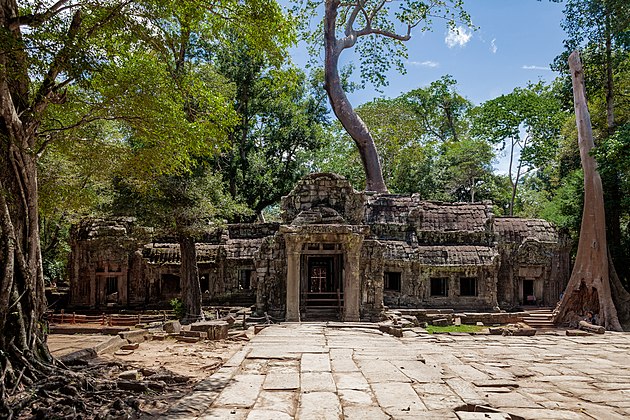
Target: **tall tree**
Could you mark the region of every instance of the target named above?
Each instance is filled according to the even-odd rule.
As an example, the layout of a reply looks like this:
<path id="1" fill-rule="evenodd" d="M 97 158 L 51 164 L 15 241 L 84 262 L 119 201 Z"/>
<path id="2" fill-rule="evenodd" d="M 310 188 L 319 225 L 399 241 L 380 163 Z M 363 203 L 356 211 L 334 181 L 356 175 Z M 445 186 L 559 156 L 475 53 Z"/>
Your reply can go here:
<path id="1" fill-rule="evenodd" d="M 234 108 L 238 121 L 228 134 L 228 145 L 216 159 L 233 198 L 247 204 L 261 220 L 264 209 L 286 195 L 307 169 L 306 158 L 309 153 L 321 147 L 325 127 L 328 123 L 328 111 L 304 73 L 287 62 L 279 63 L 269 59 L 257 48 L 253 48 L 248 41 L 234 35 L 232 44 L 217 49 L 216 62 L 218 71 L 236 87 Z"/>
<path id="2" fill-rule="evenodd" d="M 508 174 L 512 191 L 509 208 L 509 215 L 513 215 L 518 186 L 523 174 L 544 164 L 546 159 L 549 155 L 549 149 L 554 147 L 564 117 L 559 104 L 548 87 L 539 82 L 538 84 L 530 85 L 525 88 L 515 88 L 512 92 L 487 101 L 476 109 L 473 126 L 473 134 L 498 145 L 502 151 L 507 149 L 509 160 Z"/>
<path id="3" fill-rule="evenodd" d="M 381 192 L 387 192 L 376 147 L 368 128 L 351 105 L 344 90 L 339 69 L 339 58 L 343 52 L 356 46 L 361 62 L 361 76 L 380 87 L 387 84 L 385 73 L 392 65 L 396 65 L 400 70 L 404 69 L 403 61 L 406 57 L 405 41 L 409 41 L 413 28 L 423 31 L 430 29 L 432 19 L 444 19 L 453 30 L 457 21 L 466 25 L 470 24 L 470 18 L 463 9 L 461 0 L 432 0 L 419 2 L 406 0 L 396 4 L 382 0 L 361 0 L 344 3 L 339 0 L 326 0 L 324 4 L 323 34 L 325 83 L 324 84 L 332 108 L 336 116 L 357 146 L 366 177 L 366 190 Z M 305 8 L 307 14 L 314 15 L 318 13 L 320 2 L 313 0 L 307 0 Z M 397 33 L 396 28 L 402 26 L 406 29 L 402 33 Z"/>
<path id="4" fill-rule="evenodd" d="M 203 25 L 215 39 L 227 24 L 237 25 L 257 40 L 259 46 L 281 53 L 288 40 L 286 33 L 287 25 L 276 2 L 263 0 L 247 2 L 228 0 L 213 3 L 142 1 L 34 1 L 0 0 L 0 206 L 0 360 L 3 372 L 0 383 L 0 409 L 3 416 L 11 416 L 12 407 L 21 405 L 8 397 L 8 393 L 52 373 L 55 368 L 46 347 L 44 314 L 46 308 L 39 231 L 39 197 L 37 161 L 48 145 L 57 139 L 57 134 L 100 120 L 122 121 L 124 138 L 133 137 L 138 156 L 152 157 L 158 171 L 172 170 L 191 161 L 187 145 L 193 153 L 208 145 L 210 134 L 222 131 L 217 121 L 205 118 L 202 123 L 188 120 L 182 102 L 160 95 L 170 86 L 165 75 L 168 70 L 150 51 L 168 50 L 171 46 L 159 37 L 160 31 L 147 17 L 160 13 L 168 14 L 203 11 L 212 24 Z M 47 113 L 61 104 L 69 111 L 64 119 L 47 119 Z M 202 127 L 207 135 L 199 143 L 191 133 Z M 182 98 L 182 90 L 175 84 L 170 97 Z M 176 153 L 164 153 L 163 144 Z M 212 103 L 216 102 L 209 96 L 201 96 Z M 145 38 L 138 37 L 140 27 Z M 141 157 L 136 162 L 147 161 Z"/>
<path id="5" fill-rule="evenodd" d="M 583 70 L 578 53 L 574 52 L 568 57 L 573 83 L 575 109 L 578 131 L 578 140 L 582 165 L 584 172 L 584 208 L 578 249 L 572 273 L 555 317 L 556 323 L 577 323 L 588 311 L 597 315 L 599 324 L 610 330 L 621 331 L 621 327 L 612 298 L 609 275 L 608 252 L 606 237 L 603 190 L 595 159 L 591 154 L 594 144 L 591 123 L 586 99 Z"/>
<path id="6" fill-rule="evenodd" d="M 197 163 L 186 173 L 159 176 L 148 185 L 144 183 L 139 184 L 134 179 L 120 179 L 116 184 L 116 193 L 112 208 L 115 213 L 127 216 L 135 216 L 145 224 L 157 228 L 159 234 L 172 237 L 180 244 L 180 278 L 182 301 L 184 312 L 183 322 L 188 323 L 205 318 L 201 306 L 202 300 L 197 262 L 196 241 L 205 234 L 214 232 L 221 227 L 225 220 L 246 212 L 246 207 L 235 202 L 226 191 L 220 176 L 213 174 L 209 166 L 199 159 Z"/>
<path id="7" fill-rule="evenodd" d="M 567 72 L 567 56 L 576 49 L 582 50 L 582 58 L 586 84 L 591 106 L 592 118 L 596 144 L 600 144 L 615 133 L 618 127 L 628 122 L 628 118 L 623 116 L 623 103 L 627 103 L 623 79 L 627 79 L 627 64 L 630 52 L 630 4 L 624 0 L 567 0 L 564 12 L 565 16 L 562 26 L 567 35 L 564 52 L 555 59 L 553 67 Z M 604 193 L 608 243 L 619 273 L 628 281 L 630 274 L 628 267 L 623 261 L 628 250 L 623 244 L 623 232 L 622 221 L 626 213 L 618 203 L 623 199 L 621 172 L 608 166 L 609 170 L 601 171 Z"/>

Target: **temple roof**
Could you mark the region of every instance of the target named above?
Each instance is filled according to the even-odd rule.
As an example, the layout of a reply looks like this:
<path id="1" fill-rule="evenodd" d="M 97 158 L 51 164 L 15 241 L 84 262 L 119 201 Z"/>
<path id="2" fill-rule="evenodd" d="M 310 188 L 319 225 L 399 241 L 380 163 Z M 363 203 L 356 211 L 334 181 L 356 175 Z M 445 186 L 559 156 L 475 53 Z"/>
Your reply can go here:
<path id="1" fill-rule="evenodd" d="M 482 265 L 487 266 L 494 265 L 498 256 L 498 250 L 494 247 L 465 245 L 451 246 L 411 246 L 403 242 L 395 241 L 380 241 L 385 244 L 384 258 L 392 260 L 414 260 L 423 265 L 440 266 L 477 266 Z"/>
<path id="2" fill-rule="evenodd" d="M 507 242 L 511 242 L 520 243 L 529 238 L 544 242 L 559 242 L 558 233 L 551 223 L 545 220 L 539 219 L 529 219 L 510 217 L 497 217 L 495 220 L 495 232 L 498 233 L 500 240 Z"/>

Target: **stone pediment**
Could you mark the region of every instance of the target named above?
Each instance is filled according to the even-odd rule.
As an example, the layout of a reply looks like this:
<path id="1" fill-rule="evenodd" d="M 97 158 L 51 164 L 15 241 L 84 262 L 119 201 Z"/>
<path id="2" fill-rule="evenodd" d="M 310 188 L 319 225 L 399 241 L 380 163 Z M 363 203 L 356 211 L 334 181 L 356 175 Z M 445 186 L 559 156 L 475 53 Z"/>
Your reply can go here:
<path id="1" fill-rule="evenodd" d="M 296 217 L 291 224 L 297 226 L 316 224 L 346 224 L 344 218 L 334 209 L 324 206 L 319 206 L 301 211 Z"/>

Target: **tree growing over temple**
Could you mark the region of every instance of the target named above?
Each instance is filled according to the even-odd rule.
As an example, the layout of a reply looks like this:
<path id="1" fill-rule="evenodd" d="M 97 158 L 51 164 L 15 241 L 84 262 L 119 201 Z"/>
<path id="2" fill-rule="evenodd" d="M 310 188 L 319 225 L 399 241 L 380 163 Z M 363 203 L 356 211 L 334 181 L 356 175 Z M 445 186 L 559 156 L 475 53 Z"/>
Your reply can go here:
<path id="1" fill-rule="evenodd" d="M 324 48 L 324 87 L 335 115 L 358 148 L 366 179 L 366 191 L 387 192 L 375 143 L 369 129 L 353 108 L 347 97 L 340 75 L 339 61 L 343 52 L 354 48 L 359 58 L 361 78 L 379 87 L 387 85 L 386 72 L 393 66 L 404 73 L 404 61 L 407 57 L 405 42 L 411 39 L 412 31 L 425 31 L 430 29 L 435 19 L 444 20 L 452 30 L 457 30 L 457 25 L 471 25 L 470 16 L 463 10 L 463 0 L 439 0 L 417 1 L 405 0 L 395 4 L 385 0 L 361 0 L 346 2 L 338 0 L 326 0 L 324 4 L 323 19 L 317 30 L 310 32 L 309 41 L 314 45 Z M 307 17 L 321 16 L 321 2 L 313 0 L 306 0 L 302 10 Z"/>
<path id="2" fill-rule="evenodd" d="M 208 85 L 197 72 L 185 72 L 187 53 L 201 35 L 216 42 L 227 25 L 235 25 L 260 48 L 281 55 L 290 39 L 288 24 L 274 1 L 243 1 L 227 0 L 212 3 L 195 1 L 162 2 L 158 1 L 34 1 L 0 0 L 0 248 L 0 364 L 3 373 L 0 380 L 0 417 L 11 417 L 13 408 L 22 406 L 33 393 L 22 393 L 24 384 L 33 384 L 57 371 L 46 347 L 45 298 L 39 230 L 38 161 L 49 145 L 85 126 L 101 121 L 119 122 L 117 142 L 127 142 L 132 152 L 127 169 L 144 167 L 148 175 L 179 171 L 191 162 L 191 156 L 203 150 L 215 150 L 217 137 L 224 129 L 221 123 L 222 97 L 202 88 Z M 194 101 L 203 101 L 204 109 L 218 112 L 193 115 L 189 112 L 199 109 Z M 202 22 L 200 33 L 194 35 L 187 23 Z M 174 44 L 166 42 L 174 32 L 181 35 Z M 181 80 L 169 73 L 173 69 L 186 74 Z M 90 141 L 79 134 L 74 141 Z M 54 113 L 63 107 L 64 113 Z"/>
<path id="3" fill-rule="evenodd" d="M 572 273 L 555 318 L 555 323 L 576 323 L 589 312 L 597 316 L 596 322 L 609 330 L 622 331 L 611 292 L 609 254 L 607 242 L 602 182 L 597 169 L 597 163 L 591 153 L 594 146 L 591 122 L 587 104 L 583 69 L 577 50 L 569 58 L 569 62 L 573 85 L 575 109 L 578 132 L 578 141 L 584 176 L 584 207 L 578 249 Z"/>

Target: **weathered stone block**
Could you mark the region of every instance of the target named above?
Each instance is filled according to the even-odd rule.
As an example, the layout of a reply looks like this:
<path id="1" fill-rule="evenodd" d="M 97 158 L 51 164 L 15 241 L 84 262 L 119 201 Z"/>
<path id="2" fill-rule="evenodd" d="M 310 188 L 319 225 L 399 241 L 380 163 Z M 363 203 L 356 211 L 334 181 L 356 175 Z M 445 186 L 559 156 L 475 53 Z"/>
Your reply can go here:
<path id="1" fill-rule="evenodd" d="M 180 333 L 182 327 L 180 322 L 177 320 L 173 320 L 175 321 L 169 321 L 163 324 L 163 330 L 168 333 L 176 333 L 176 334 Z"/>
<path id="2" fill-rule="evenodd" d="M 151 337 L 152 334 L 145 330 L 132 330 L 130 331 L 120 332 L 119 335 L 122 338 L 126 340 L 130 343 L 139 343 L 144 341 Z"/>
<path id="3" fill-rule="evenodd" d="M 445 318 L 440 318 L 438 319 L 433 319 L 432 321 L 432 325 L 437 326 L 447 326 L 451 325 L 451 321 L 450 323 L 449 320 Z"/>
<path id="4" fill-rule="evenodd" d="M 217 340 L 226 339 L 228 336 L 229 323 L 225 321 L 204 321 L 191 324 L 191 331 L 199 331 L 206 332 L 208 339 L 213 340 Z"/>

